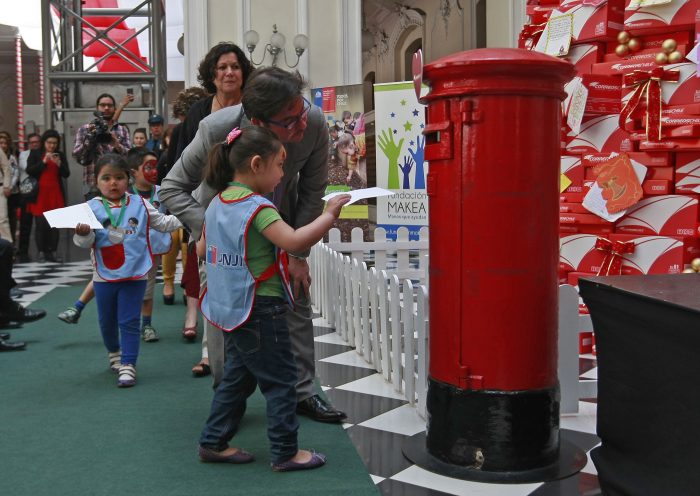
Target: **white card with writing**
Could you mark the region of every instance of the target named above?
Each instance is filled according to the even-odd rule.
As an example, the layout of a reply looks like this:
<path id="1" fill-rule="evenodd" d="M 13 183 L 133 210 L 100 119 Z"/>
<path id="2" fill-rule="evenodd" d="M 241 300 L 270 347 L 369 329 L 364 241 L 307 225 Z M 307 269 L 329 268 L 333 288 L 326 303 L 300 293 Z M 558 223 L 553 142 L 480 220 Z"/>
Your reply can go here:
<path id="1" fill-rule="evenodd" d="M 566 102 L 565 112 L 567 117 L 567 124 L 574 134 L 578 134 L 584 115 L 588 94 L 588 90 L 584 85 L 581 77 L 576 77 L 564 87 L 568 96 Z"/>
<path id="2" fill-rule="evenodd" d="M 563 56 L 568 54 L 573 31 L 573 14 L 555 15 L 559 11 L 553 11 L 547 24 L 537 45 L 536 50 L 553 56 Z"/>

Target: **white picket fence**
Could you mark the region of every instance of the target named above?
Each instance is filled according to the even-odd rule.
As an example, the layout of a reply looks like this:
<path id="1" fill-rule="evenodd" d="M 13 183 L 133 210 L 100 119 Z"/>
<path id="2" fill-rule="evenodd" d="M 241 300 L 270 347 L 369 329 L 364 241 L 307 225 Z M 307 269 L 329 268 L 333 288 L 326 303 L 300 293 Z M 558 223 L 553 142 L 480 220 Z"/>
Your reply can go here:
<path id="1" fill-rule="evenodd" d="M 311 301 L 329 327 L 334 327 L 342 339 L 355 348 L 356 352 L 416 408 L 419 415 L 424 419 L 429 361 L 428 344 L 429 329 L 428 316 L 428 229 L 422 228 L 418 241 L 409 241 L 407 228 L 399 228 L 396 241 L 387 240 L 384 229 L 376 228 L 373 241 L 364 241 L 362 230 L 356 227 L 351 234 L 351 241 L 342 243 L 339 230 L 331 229 L 328 243 L 320 243 L 313 247 L 310 259 L 312 274 Z M 577 413 L 579 398 L 598 396 L 596 381 L 579 381 L 578 350 L 578 332 L 591 329 L 589 317 L 578 315 L 578 294 L 572 286 L 562 285 L 559 291 L 559 347 L 560 413 L 565 414 Z"/>
<path id="2" fill-rule="evenodd" d="M 387 240 L 384 229 L 376 228 L 373 242 L 364 242 L 361 228 L 352 230 L 350 242 L 341 242 L 339 230 L 330 230 L 328 243 L 319 243 L 312 250 L 310 261 L 312 268 L 312 304 L 317 308 L 328 325 L 335 328 L 340 337 L 354 347 L 357 353 L 416 408 L 419 414 L 425 419 L 425 399 L 427 394 L 428 356 L 428 307 L 427 274 L 428 230 L 422 228 L 419 241 L 409 241 L 407 228 L 399 228 L 396 241 Z M 386 256 L 395 252 L 395 261 Z"/>

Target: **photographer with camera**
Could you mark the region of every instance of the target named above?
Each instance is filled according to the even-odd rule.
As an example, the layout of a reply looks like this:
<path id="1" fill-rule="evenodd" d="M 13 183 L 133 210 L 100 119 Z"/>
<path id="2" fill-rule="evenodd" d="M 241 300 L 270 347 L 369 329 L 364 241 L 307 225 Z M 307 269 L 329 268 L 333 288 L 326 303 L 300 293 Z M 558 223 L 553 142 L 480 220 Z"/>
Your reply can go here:
<path id="1" fill-rule="evenodd" d="M 124 107 L 134 100 L 133 94 L 126 94 L 118 109 L 113 95 L 104 93 L 97 98 L 96 105 L 95 118 L 90 122 L 81 126 L 78 130 L 75 139 L 73 155 L 78 162 L 84 166 L 83 173 L 83 191 L 86 201 L 97 195 L 98 191 L 95 184 L 94 163 L 103 155 L 107 153 L 116 153 L 124 156 L 131 147 L 129 132 L 126 127 L 118 124 L 117 119 Z"/>

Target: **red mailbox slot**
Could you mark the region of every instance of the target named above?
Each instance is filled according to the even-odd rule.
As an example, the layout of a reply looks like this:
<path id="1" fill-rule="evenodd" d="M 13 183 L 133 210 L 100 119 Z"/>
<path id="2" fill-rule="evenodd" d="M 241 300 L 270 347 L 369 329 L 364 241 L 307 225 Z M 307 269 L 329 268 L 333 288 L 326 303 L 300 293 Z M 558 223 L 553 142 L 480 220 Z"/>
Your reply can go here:
<path id="1" fill-rule="evenodd" d="M 432 457 L 446 463 L 488 472 L 520 472 L 552 466 L 560 454 L 557 366 L 558 250 L 558 212 L 560 101 L 565 97 L 564 84 L 575 74 L 572 64 L 540 53 L 513 49 L 478 49 L 442 58 L 424 67 L 423 80 L 429 83 L 425 156 L 430 163 L 427 185 L 430 202 L 430 360 L 426 448 Z"/>

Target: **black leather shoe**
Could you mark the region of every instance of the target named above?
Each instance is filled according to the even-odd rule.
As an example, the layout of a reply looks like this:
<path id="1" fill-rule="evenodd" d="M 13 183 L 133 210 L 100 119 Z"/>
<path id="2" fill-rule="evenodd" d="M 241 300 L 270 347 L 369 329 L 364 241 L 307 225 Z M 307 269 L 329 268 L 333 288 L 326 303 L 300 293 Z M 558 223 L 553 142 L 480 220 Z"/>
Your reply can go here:
<path id="1" fill-rule="evenodd" d="M 0 316 L 0 329 L 6 330 L 17 329 L 21 328 L 23 323 L 12 320 L 7 319 L 3 316 Z"/>
<path id="2" fill-rule="evenodd" d="M 2 332 L 0 332 L 0 340 L 4 341 L 9 340 L 11 336 L 10 333 Z"/>
<path id="3" fill-rule="evenodd" d="M 26 308 L 14 301 L 12 307 L 8 310 L 3 312 L 3 316 L 8 319 L 20 322 L 31 322 L 43 318 L 46 314 L 45 310 L 33 309 Z"/>
<path id="4" fill-rule="evenodd" d="M 14 351 L 23 350 L 26 345 L 24 342 L 9 342 L 4 340 L 0 340 L 0 351 Z"/>
<path id="5" fill-rule="evenodd" d="M 346 414 L 343 412 L 336 409 L 331 405 L 326 402 L 318 395 L 313 395 L 297 404 L 297 413 L 308 417 L 314 420 L 321 422 L 336 423 L 340 422 L 346 418 Z"/>
<path id="6" fill-rule="evenodd" d="M 163 301 L 165 305 L 174 305 L 175 295 L 173 294 L 167 295 L 163 294 Z"/>

